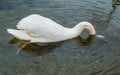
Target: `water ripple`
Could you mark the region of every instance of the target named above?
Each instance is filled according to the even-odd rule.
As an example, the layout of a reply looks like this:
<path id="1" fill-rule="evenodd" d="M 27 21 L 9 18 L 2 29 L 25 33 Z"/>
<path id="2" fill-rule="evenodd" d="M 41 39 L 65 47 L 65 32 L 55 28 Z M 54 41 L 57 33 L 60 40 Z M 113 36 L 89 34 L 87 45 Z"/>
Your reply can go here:
<path id="1" fill-rule="evenodd" d="M 0 50 L 0 72 L 1 74 L 14 75 L 29 75 L 27 74 L 36 75 L 88 75 L 119 75 L 120 65 L 120 49 L 120 38 L 120 34 L 119 36 L 120 28 L 120 20 L 119 22 L 120 17 L 120 13 L 119 0 L 91 0 L 93 1 L 87 0 L 21 0 L 17 1 L 13 0 L 9 1 L 5 0 L 1 0 L 0 3 L 0 45 L 1 43 Z M 102 39 L 94 38 L 88 41 L 83 39 L 77 38 L 65 41 L 61 43 L 54 44 L 48 45 L 43 45 L 29 44 L 25 49 L 24 47 L 22 53 L 21 51 L 19 55 L 16 55 L 16 51 L 22 44 L 26 43 L 26 41 L 22 41 L 18 42 L 16 40 L 12 43 L 17 43 L 14 45 L 9 44 L 9 40 L 13 37 L 8 34 L 6 30 L 8 28 L 16 28 L 15 26 L 18 22 L 20 19 L 34 13 L 39 14 L 48 17 L 54 20 L 64 26 L 68 27 L 72 27 L 76 25 L 78 23 L 82 21 L 90 21 L 94 26 L 97 32 L 97 34 L 101 34 L 105 36 L 106 42 Z M 33 56 L 38 56 L 36 57 L 31 57 Z M 85 33 L 87 32 L 83 32 L 83 34 Z"/>

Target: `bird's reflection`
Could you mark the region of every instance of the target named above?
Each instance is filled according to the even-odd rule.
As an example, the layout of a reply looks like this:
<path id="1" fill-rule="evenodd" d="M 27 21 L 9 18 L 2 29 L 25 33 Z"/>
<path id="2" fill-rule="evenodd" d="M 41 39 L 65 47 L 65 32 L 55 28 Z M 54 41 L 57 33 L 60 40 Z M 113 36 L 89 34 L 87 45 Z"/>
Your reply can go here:
<path id="1" fill-rule="evenodd" d="M 92 35 L 90 35 L 85 39 L 84 39 L 81 37 L 77 37 L 73 39 L 75 42 L 83 46 L 91 45 L 90 44 L 94 41 L 92 40 L 96 37 Z"/>
<path id="2" fill-rule="evenodd" d="M 32 56 L 41 56 L 45 54 L 49 53 L 55 50 L 55 48 L 59 47 L 61 44 L 61 42 L 55 43 L 46 43 L 48 44 L 40 43 L 31 43 L 27 41 L 20 40 L 16 38 L 12 38 L 14 39 L 11 39 L 9 43 L 11 44 L 15 44 L 19 45 L 19 47 L 20 51 L 24 52 Z"/>
<path id="3" fill-rule="evenodd" d="M 70 40 L 60 42 L 54 43 L 46 43 L 48 44 L 42 43 L 31 43 L 27 41 L 23 41 L 16 38 L 11 39 L 9 43 L 11 44 L 15 44 L 19 45 L 20 51 L 24 52 L 32 56 L 41 56 L 49 53 L 53 51 L 57 48 L 61 46 L 61 44 L 63 44 L 65 42 L 70 42 L 71 40 L 77 43 L 78 44 L 86 46 L 87 45 L 91 44 L 93 40 L 94 36 L 90 36 L 92 35 L 88 36 L 88 38 L 86 39 L 82 39 L 82 37 L 78 37 Z"/>

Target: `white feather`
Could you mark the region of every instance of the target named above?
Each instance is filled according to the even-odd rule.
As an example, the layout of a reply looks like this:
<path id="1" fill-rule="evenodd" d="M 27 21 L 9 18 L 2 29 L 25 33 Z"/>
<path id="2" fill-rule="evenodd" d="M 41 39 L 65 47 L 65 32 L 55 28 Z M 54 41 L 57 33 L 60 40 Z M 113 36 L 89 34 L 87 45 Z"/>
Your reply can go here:
<path id="1" fill-rule="evenodd" d="M 16 25 L 18 30 L 13 29 L 9 29 L 7 30 L 8 32 L 9 33 L 16 37 L 17 38 L 24 40 L 28 40 L 32 42 L 54 42 L 61 41 L 73 38 L 79 36 L 80 34 L 83 30 L 84 29 L 88 29 L 91 35 L 95 35 L 96 33 L 94 28 L 91 23 L 87 22 L 81 22 L 74 27 L 72 28 L 63 27 L 63 26 L 59 24 L 48 18 L 42 16 L 40 15 L 34 14 L 32 15 L 31 15 L 22 19 L 23 20 L 19 21 L 20 22 Z"/>

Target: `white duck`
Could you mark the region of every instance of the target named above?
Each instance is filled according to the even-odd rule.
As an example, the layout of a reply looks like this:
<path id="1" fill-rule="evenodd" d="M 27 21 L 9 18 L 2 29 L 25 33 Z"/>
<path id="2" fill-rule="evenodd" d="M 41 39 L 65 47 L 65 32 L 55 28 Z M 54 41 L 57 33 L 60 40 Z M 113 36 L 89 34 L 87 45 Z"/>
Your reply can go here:
<path id="1" fill-rule="evenodd" d="M 76 27 L 70 28 L 64 27 L 50 19 L 42 16 L 40 15 L 34 14 L 32 15 L 31 15 L 22 19 L 18 24 L 19 25 L 16 25 L 18 29 L 19 30 L 13 29 L 7 29 L 8 33 L 9 33 L 16 37 L 17 38 L 21 39 L 22 40 L 27 40 L 31 42 L 45 42 L 43 43 L 52 42 L 56 42 L 65 40 L 69 39 L 74 38 L 80 35 L 83 30 L 86 29 L 88 30 L 90 35 L 95 35 L 96 33 L 96 32 L 92 24 L 88 22 L 81 22 L 75 26 Z"/>

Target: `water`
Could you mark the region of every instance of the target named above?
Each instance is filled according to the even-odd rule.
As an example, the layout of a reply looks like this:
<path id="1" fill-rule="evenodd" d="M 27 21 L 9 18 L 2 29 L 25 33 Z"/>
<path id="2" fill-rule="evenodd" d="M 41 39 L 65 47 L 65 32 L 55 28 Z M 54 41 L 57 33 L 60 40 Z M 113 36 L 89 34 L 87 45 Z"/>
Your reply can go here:
<path id="1" fill-rule="evenodd" d="M 120 5 L 119 7 L 120 1 L 118 0 L 91 0 L 93 1 L 87 0 L 33 0 L 0 0 L 0 75 L 119 75 L 120 73 L 120 33 L 119 35 L 120 29 L 120 12 Z M 16 28 L 15 26 L 18 22 L 20 20 L 24 17 L 34 13 L 39 14 L 48 17 L 62 25 L 68 27 L 72 27 L 74 26 L 78 23 L 82 21 L 87 21 L 91 22 L 94 26 L 98 34 L 104 35 L 105 39 L 92 38 L 90 37 L 87 42 L 81 38 L 77 38 L 69 40 L 63 42 L 47 44 L 26 44 L 26 45 L 19 53 L 19 54 L 16 53 L 21 46 L 25 45 L 26 42 L 14 38 L 14 37 L 7 33 L 6 29 L 9 28 Z M 86 34 L 84 31 L 81 36 L 85 38 Z"/>

